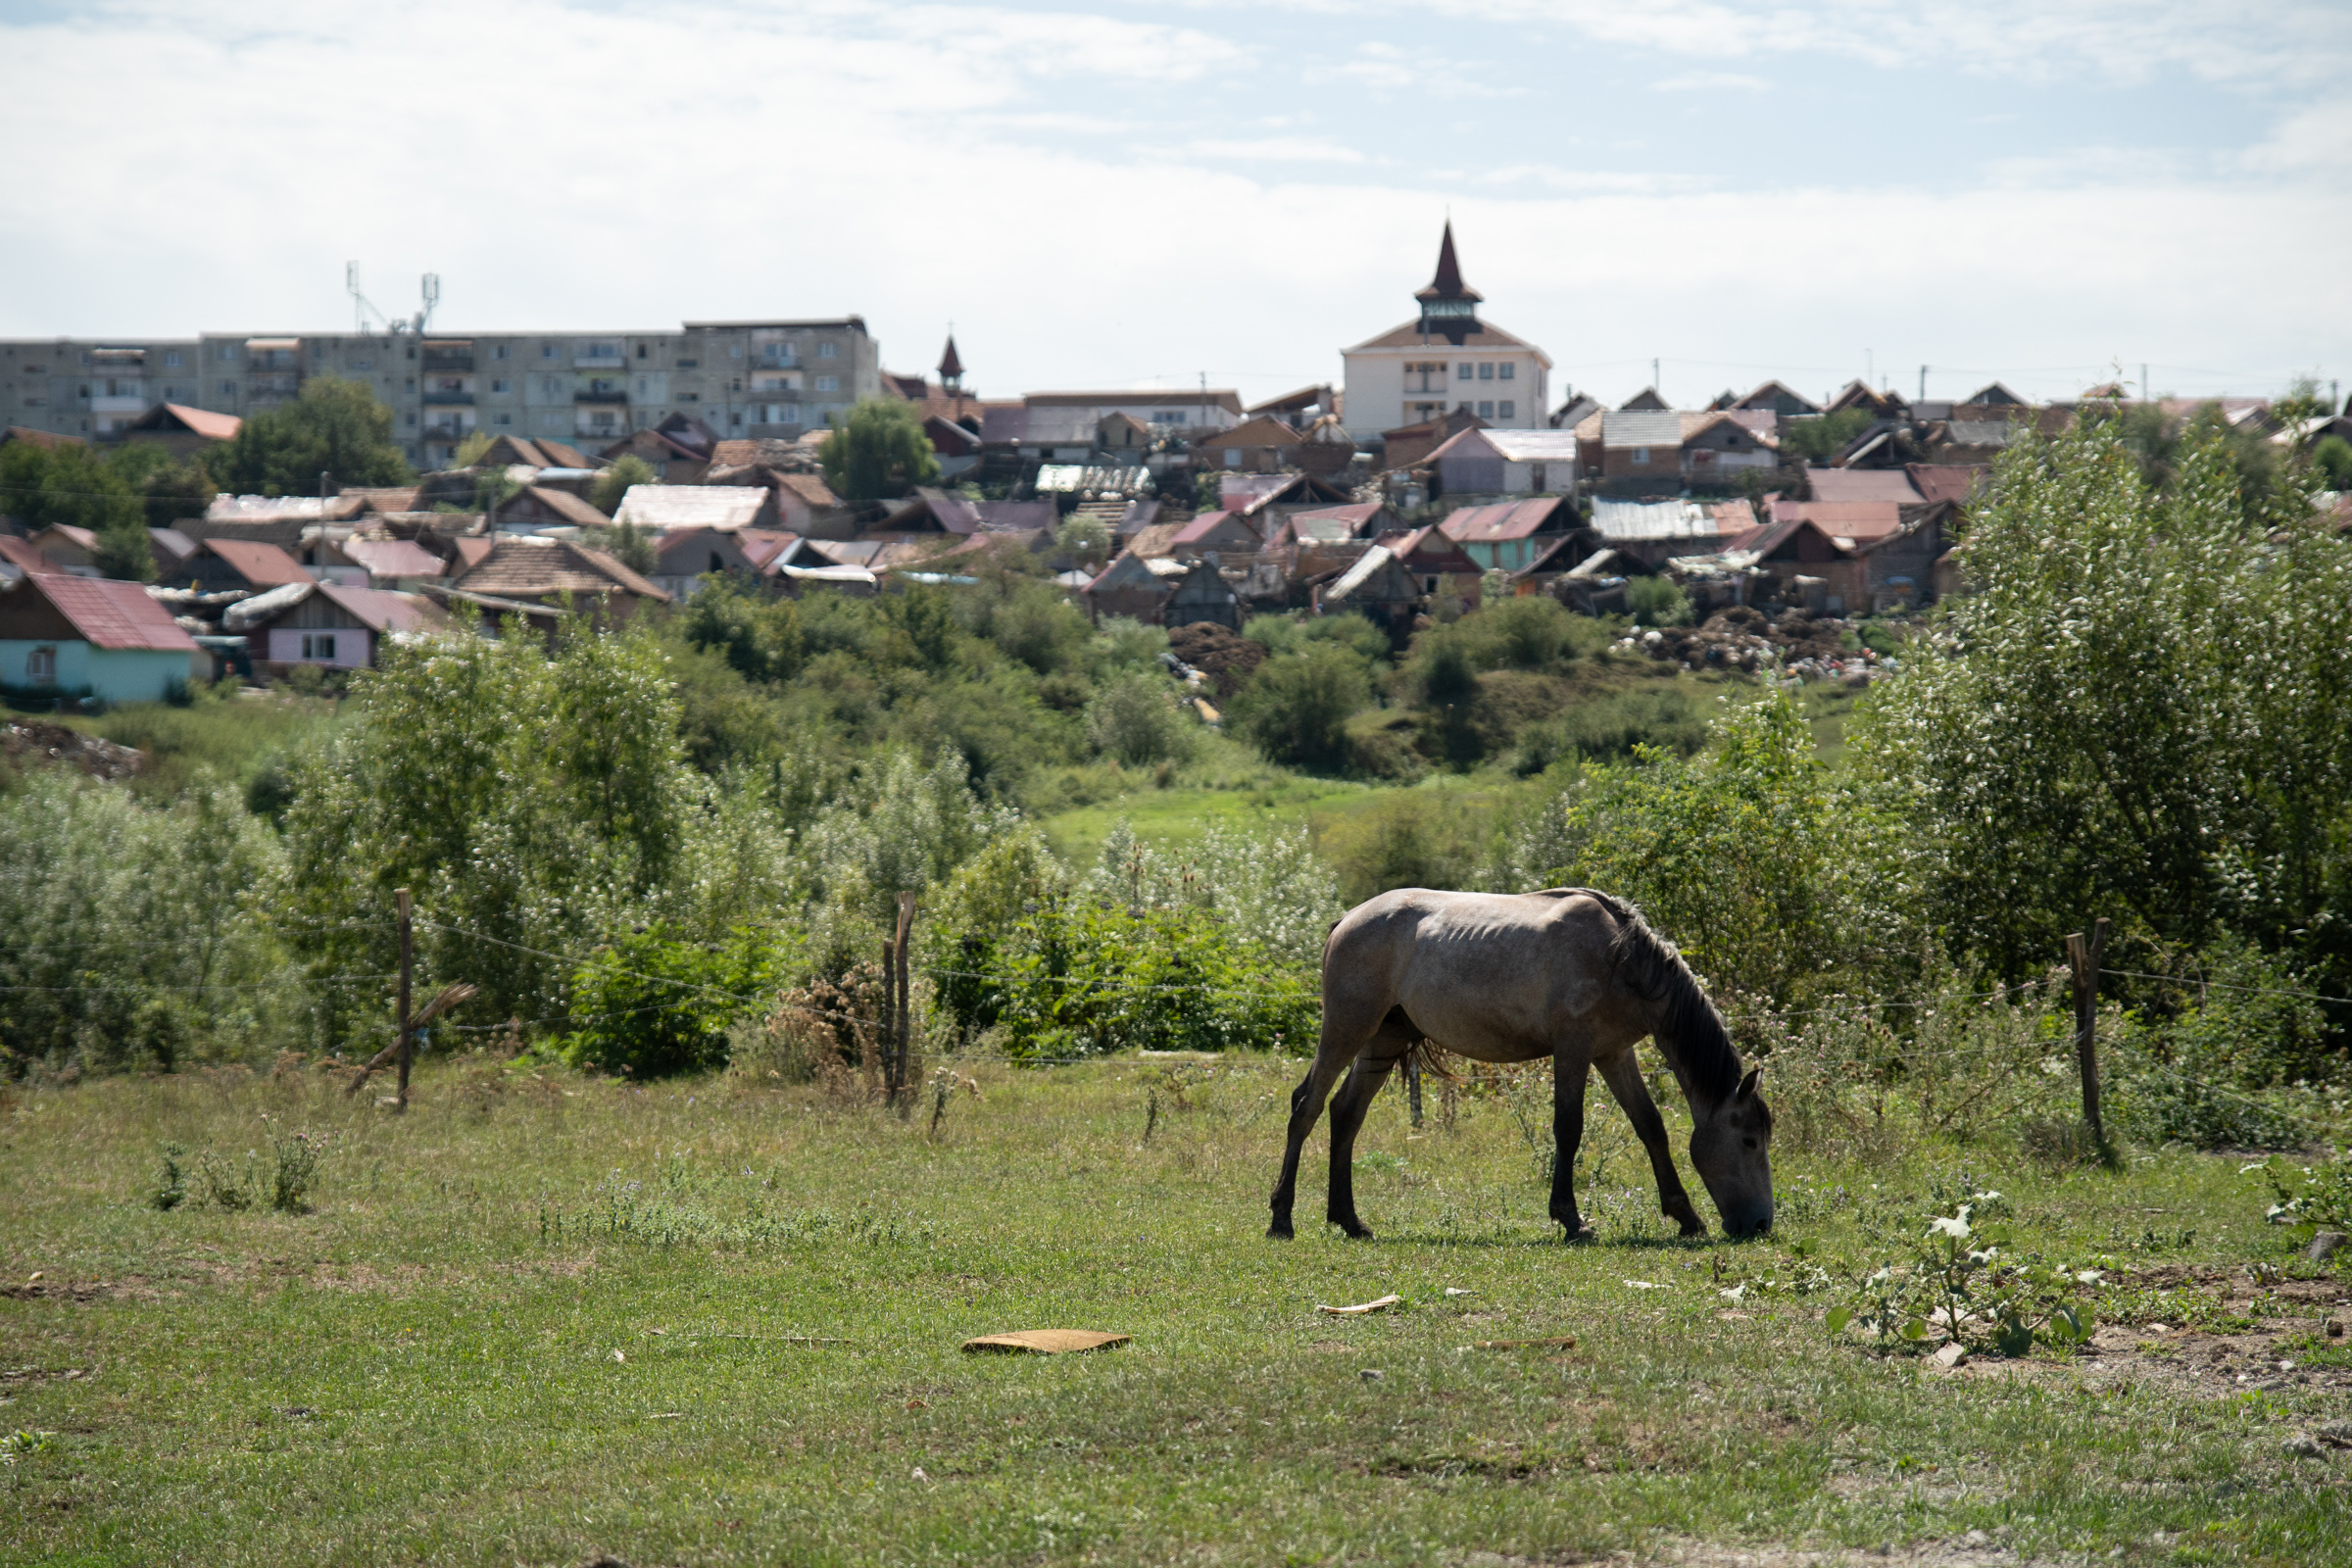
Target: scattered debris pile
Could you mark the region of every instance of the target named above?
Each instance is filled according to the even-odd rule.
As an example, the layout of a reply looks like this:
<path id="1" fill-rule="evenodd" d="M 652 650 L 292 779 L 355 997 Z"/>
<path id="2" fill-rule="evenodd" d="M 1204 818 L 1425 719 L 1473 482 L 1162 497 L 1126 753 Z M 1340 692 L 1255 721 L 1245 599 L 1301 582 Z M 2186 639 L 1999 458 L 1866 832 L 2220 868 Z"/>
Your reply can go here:
<path id="1" fill-rule="evenodd" d="M 1788 675 L 1865 683 L 1872 673 L 1894 668 L 1893 660 L 1882 661 L 1875 652 L 1844 647 L 1850 623 L 1835 617 L 1817 617 L 1802 609 L 1789 609 L 1771 618 L 1752 607 L 1735 605 L 1715 613 L 1699 626 L 1636 630 L 1613 645 L 1620 654 L 1645 654 L 1655 660 L 1680 662 L 1690 668 L 1737 668 L 1751 671 L 1778 667 Z"/>
<path id="2" fill-rule="evenodd" d="M 147 758 L 138 750 L 58 725 L 18 718 L 0 724 L 0 753 L 10 764 L 20 767 L 42 762 L 62 762 L 103 780 L 120 780 L 138 774 Z"/>
<path id="3" fill-rule="evenodd" d="M 1171 629 L 1169 633 L 1170 652 L 1185 664 L 1206 673 L 1214 683 L 1219 698 L 1230 698 L 1266 658 L 1266 648 L 1220 624 L 1203 621 Z"/>

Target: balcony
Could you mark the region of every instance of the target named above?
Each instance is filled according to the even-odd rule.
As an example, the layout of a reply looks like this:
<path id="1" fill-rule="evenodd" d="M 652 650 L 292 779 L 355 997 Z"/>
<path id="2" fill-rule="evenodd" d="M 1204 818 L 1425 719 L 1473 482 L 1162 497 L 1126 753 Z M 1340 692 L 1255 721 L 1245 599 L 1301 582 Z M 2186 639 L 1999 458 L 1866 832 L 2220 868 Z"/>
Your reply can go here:
<path id="1" fill-rule="evenodd" d="M 625 405 L 628 401 L 628 394 L 624 388 L 596 388 L 576 391 L 574 399 L 576 405 Z"/>
<path id="2" fill-rule="evenodd" d="M 583 346 L 576 349 L 573 356 L 573 366 L 584 368 L 620 368 L 625 363 L 619 344 Z"/>
<path id="3" fill-rule="evenodd" d="M 462 406 L 470 407 L 474 402 L 474 393 L 465 390 L 427 390 L 422 394 L 421 401 L 425 406 Z"/>
<path id="4" fill-rule="evenodd" d="M 454 347 L 427 345 L 422 351 L 420 362 L 422 373 L 471 373 L 474 368 L 474 355 L 471 346 Z"/>
<path id="5" fill-rule="evenodd" d="M 799 368 L 801 364 L 792 346 L 783 345 L 762 349 L 754 359 L 755 367 L 761 368 Z"/>

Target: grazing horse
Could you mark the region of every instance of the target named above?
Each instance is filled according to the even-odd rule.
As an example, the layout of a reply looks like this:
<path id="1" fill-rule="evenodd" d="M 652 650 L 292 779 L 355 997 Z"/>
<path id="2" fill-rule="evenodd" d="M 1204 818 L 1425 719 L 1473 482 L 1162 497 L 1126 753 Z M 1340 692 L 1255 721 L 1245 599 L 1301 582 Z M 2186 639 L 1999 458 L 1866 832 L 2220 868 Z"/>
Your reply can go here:
<path id="1" fill-rule="evenodd" d="M 1289 1239 L 1301 1148 L 1344 1070 L 1348 1074 L 1333 1103 L 1327 1217 L 1352 1238 L 1370 1239 L 1352 1199 L 1352 1149 L 1370 1102 L 1394 1065 L 1424 1038 L 1463 1056 L 1492 1063 L 1553 1060 L 1555 1165 L 1549 1212 L 1573 1241 L 1590 1238 L 1573 1194 L 1573 1161 L 1582 1137 L 1588 1069 L 1595 1065 L 1649 1153 L 1663 1212 L 1691 1236 L 1705 1231 L 1675 1169 L 1663 1120 L 1643 1084 L 1631 1048 L 1652 1036 L 1684 1092 L 1694 1121 L 1689 1155 L 1731 1236 L 1768 1231 L 1774 1212 L 1769 1161 L 1770 1112 L 1757 1090 L 1759 1071 L 1742 1072 L 1722 1019 L 1673 947 L 1652 931 L 1631 906 L 1606 894 L 1574 888 L 1505 896 L 1402 888 L 1372 899 L 1345 914 L 1326 938 L 1322 985 L 1323 1018 L 1318 1054 L 1293 1098 L 1284 1163 L 1272 1200 L 1271 1238 Z"/>

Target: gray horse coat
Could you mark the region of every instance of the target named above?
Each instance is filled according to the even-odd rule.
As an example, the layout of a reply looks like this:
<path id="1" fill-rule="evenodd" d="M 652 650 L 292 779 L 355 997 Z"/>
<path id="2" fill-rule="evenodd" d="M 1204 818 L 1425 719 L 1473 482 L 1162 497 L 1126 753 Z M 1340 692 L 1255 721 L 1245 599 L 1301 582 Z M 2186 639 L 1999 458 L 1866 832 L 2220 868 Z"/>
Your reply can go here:
<path id="1" fill-rule="evenodd" d="M 1675 950 L 1621 900 L 1589 890 L 1558 889 L 1520 896 L 1403 889 L 1382 895 L 1350 910 L 1331 929 L 1324 956 L 1321 1043 L 1309 1072 L 1294 1095 L 1285 1158 L 1272 1202 L 1271 1237 L 1289 1238 L 1300 1149 L 1335 1086 L 1328 1218 L 1352 1237 L 1370 1237 L 1352 1202 L 1352 1148 L 1370 1102 L 1396 1063 L 1421 1039 L 1477 1061 L 1511 1063 L 1549 1057 L 1555 1063 L 1555 1170 L 1550 1211 L 1574 1240 L 1587 1234 L 1571 1187 L 1588 1073 L 1596 1066 L 1649 1152 L 1663 1211 L 1690 1235 L 1704 1230 L 1675 1169 L 1662 1118 L 1642 1082 L 1631 1049 L 1645 1035 L 1654 1039 L 1692 1110 L 1691 1161 L 1733 1236 L 1768 1230 L 1773 1213 L 1769 1158 L 1770 1116 L 1752 1072 L 1744 1076 L 1722 1020 Z"/>

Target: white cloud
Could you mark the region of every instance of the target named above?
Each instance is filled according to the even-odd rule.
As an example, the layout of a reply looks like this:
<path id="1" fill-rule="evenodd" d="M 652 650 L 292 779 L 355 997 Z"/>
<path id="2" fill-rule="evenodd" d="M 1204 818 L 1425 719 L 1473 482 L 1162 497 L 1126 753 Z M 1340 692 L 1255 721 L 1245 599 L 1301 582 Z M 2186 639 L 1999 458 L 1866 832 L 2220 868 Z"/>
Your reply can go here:
<path id="1" fill-rule="evenodd" d="M 1726 90 L 1766 91 L 1771 85 L 1763 76 L 1737 73 L 1695 71 L 1679 74 L 1652 83 L 1652 90 L 1667 92 L 1706 92 Z"/>
<path id="2" fill-rule="evenodd" d="M 2239 368 L 2352 362 L 2352 280 L 2320 266 L 2278 287 L 2280 236 L 2311 257 L 2352 249 L 2352 115 L 2282 96 L 2277 132 L 2252 154 L 2163 157 L 2098 145 L 2004 167 L 1966 189 L 1917 190 L 1902 160 L 1794 161 L 1733 147 L 1714 175 L 1642 170 L 1625 147 L 1583 169 L 1574 105 L 1428 154 L 1463 169 L 1408 168 L 1383 130 L 1438 80 L 1499 94 L 1538 78 L 1523 61 L 1439 60 L 1384 39 L 1327 53 L 1329 82 L 1221 11 L 1219 27 L 971 7 L 878 13 L 846 5 L 726 4 L 692 26 L 647 0 L 587 8 L 561 0 L 419 0 L 404 7 L 116 0 L 55 21 L 0 24 L 0 144 L 37 149 L 0 189 L 0 333 L 30 335 L 335 328 L 349 319 L 341 263 L 358 256 L 380 303 L 405 306 L 416 272 L 442 273 L 449 329 L 666 325 L 682 319 L 862 312 L 896 367 L 929 363 L 949 318 L 983 391 L 1216 376 L 1265 394 L 1338 374 L 1337 349 L 1405 318 L 1450 202 L 1465 269 L 1498 321 L 1544 344 L 1579 385 L 1651 354 L 1781 366 L 1944 363 L 2000 368 L 2152 361 Z M 1832 21 L 1903 56 L 1926 25 L 1859 4 L 1797 17 L 1661 0 L 1653 29 L 1709 74 L 1733 57 L 1757 73 Z M 1638 28 L 1650 12 L 1553 5 L 1544 16 Z M 2275 60 L 2277 27 L 2245 26 L 2244 59 Z M 2154 24 L 2119 40 L 2121 55 L 2161 54 Z M 1995 45 L 1970 41 L 1953 60 L 1994 70 Z M 1489 125 L 1476 103 L 1446 109 L 1454 123 Z M 1376 76 L 1399 96 L 1365 108 Z"/>

